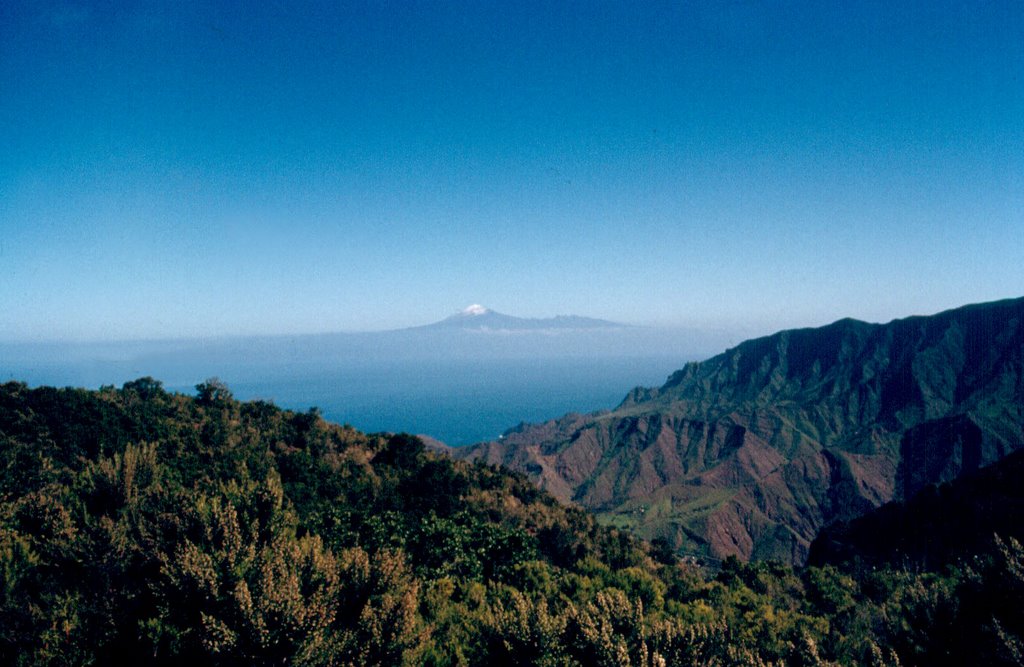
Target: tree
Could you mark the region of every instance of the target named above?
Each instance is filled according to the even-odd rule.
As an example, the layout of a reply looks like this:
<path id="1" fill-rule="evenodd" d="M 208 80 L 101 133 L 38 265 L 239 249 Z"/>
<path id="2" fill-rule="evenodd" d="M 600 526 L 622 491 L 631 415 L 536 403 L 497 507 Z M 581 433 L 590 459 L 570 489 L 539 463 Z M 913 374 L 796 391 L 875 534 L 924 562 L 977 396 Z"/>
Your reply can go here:
<path id="1" fill-rule="evenodd" d="M 207 406 L 224 404 L 230 402 L 233 398 L 232 394 L 226 384 L 222 382 L 219 378 L 213 377 L 208 379 L 204 382 L 196 385 L 197 395 L 197 402 L 201 405 Z"/>

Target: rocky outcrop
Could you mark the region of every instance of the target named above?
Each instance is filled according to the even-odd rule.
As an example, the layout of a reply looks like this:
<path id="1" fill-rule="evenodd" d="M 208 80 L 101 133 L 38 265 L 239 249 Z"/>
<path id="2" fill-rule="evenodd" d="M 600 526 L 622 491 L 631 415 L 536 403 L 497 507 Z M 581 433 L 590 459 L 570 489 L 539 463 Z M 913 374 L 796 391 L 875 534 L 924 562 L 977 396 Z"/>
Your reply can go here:
<path id="1" fill-rule="evenodd" d="M 802 563 L 817 532 L 832 521 L 852 519 L 889 500 L 906 498 L 927 484 L 946 481 L 999 459 L 1024 444 L 1024 298 L 965 307 L 928 317 L 913 317 L 881 325 L 844 319 L 823 328 L 786 331 L 746 342 L 704 362 L 687 364 L 658 389 L 633 389 L 615 411 L 591 415 L 572 415 L 540 425 L 522 425 L 499 440 L 458 451 L 457 456 L 500 464 L 528 473 L 535 482 L 563 499 L 590 508 L 611 523 L 631 527 L 646 537 L 665 537 L 682 551 L 713 557 L 775 558 Z"/>

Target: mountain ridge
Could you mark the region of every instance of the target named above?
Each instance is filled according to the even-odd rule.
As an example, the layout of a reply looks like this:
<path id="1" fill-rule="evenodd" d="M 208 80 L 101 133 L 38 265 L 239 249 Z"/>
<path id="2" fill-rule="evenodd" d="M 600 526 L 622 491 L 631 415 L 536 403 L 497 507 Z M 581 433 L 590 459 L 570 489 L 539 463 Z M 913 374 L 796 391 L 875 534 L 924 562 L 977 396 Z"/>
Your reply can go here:
<path id="1" fill-rule="evenodd" d="M 523 472 L 557 496 L 597 512 L 611 524 L 636 528 L 645 538 L 663 537 L 677 548 L 714 557 L 776 558 L 800 564 L 820 527 L 837 520 L 850 520 L 890 500 L 909 497 L 929 483 L 943 482 L 1000 458 L 1024 444 L 1021 407 L 1024 402 L 1024 299 L 1011 299 L 875 324 L 845 318 L 820 328 L 789 330 L 747 341 L 705 361 L 690 363 L 671 375 L 660 388 L 634 388 L 614 411 L 570 416 L 510 431 L 503 439 L 455 452 L 456 456 L 502 464 Z"/>
<path id="2" fill-rule="evenodd" d="M 400 331 L 428 331 L 450 329 L 488 331 L 582 330 L 591 329 L 616 329 L 627 328 L 631 326 L 606 320 L 574 315 L 558 315 L 547 318 L 525 318 L 497 312 L 478 304 L 474 304 L 448 317 L 433 323 L 404 329 Z"/>

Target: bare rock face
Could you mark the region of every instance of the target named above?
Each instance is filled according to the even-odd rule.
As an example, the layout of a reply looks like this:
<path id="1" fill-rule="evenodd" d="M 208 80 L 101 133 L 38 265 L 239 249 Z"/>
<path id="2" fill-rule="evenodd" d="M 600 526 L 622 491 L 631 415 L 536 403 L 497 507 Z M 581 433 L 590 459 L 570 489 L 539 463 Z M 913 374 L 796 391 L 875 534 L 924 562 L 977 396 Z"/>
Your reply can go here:
<path id="1" fill-rule="evenodd" d="M 914 317 L 879 325 L 845 319 L 823 328 L 787 331 L 743 343 L 707 361 L 685 365 L 660 388 L 632 390 L 616 410 L 592 415 L 570 415 L 541 425 L 521 425 L 497 441 L 455 451 L 456 456 L 501 464 L 527 473 L 536 483 L 561 498 L 595 511 L 612 524 L 633 528 L 646 538 L 665 537 L 683 552 L 708 557 L 774 558 L 802 564 L 819 529 L 837 520 L 851 520 L 890 500 L 907 498 L 926 485 L 946 481 L 993 462 L 1024 445 L 1024 298 L 965 307 L 928 317 Z"/>

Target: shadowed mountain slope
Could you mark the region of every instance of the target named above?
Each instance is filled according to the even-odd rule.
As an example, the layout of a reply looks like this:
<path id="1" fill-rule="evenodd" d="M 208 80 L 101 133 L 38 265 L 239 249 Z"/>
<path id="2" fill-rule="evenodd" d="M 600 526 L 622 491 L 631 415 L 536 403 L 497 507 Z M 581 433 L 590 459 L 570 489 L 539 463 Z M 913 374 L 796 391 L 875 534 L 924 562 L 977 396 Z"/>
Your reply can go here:
<path id="1" fill-rule="evenodd" d="M 867 568 L 912 566 L 916 568 L 938 569 L 959 559 L 968 559 L 978 554 L 991 551 L 995 535 L 1004 540 L 1024 538 L 1024 451 L 1018 451 L 991 465 L 940 485 L 928 485 L 906 502 L 893 501 L 855 520 L 838 522 L 822 530 L 812 544 L 809 560 L 813 565 L 850 564 Z"/>
<path id="2" fill-rule="evenodd" d="M 538 485 L 600 514 L 607 522 L 633 528 L 648 538 L 663 537 L 680 550 L 714 557 L 775 558 L 802 563 L 817 532 L 832 521 L 853 519 L 890 500 L 908 498 L 928 484 L 946 481 L 1000 459 L 1024 444 L 1024 298 L 961 307 L 929 317 L 912 317 L 881 325 L 846 319 L 821 328 L 785 331 L 743 343 L 707 361 L 688 364 L 657 389 L 635 388 L 615 411 L 587 415 L 571 415 L 544 424 L 519 426 L 499 440 L 456 452 L 457 456 L 497 463 L 528 473 Z"/>

